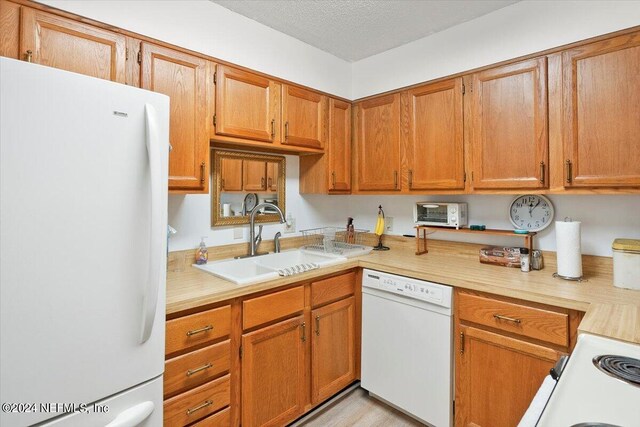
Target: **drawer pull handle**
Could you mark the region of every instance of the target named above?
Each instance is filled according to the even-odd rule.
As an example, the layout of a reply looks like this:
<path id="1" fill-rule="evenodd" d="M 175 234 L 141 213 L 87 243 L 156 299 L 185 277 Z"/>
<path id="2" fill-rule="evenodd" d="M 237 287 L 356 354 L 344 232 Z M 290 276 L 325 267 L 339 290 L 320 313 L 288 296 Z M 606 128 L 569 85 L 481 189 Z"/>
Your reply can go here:
<path id="1" fill-rule="evenodd" d="M 201 409 L 205 408 L 213 404 L 214 403 L 210 400 L 206 400 L 206 401 L 199 405 L 193 408 L 187 410 L 186 413 L 189 416 Z"/>
<path id="2" fill-rule="evenodd" d="M 209 331 L 213 329 L 213 327 L 212 325 L 208 325 L 204 327 L 199 329 L 189 331 L 185 334 L 189 337 L 196 334 L 203 333 Z"/>
<path id="3" fill-rule="evenodd" d="M 272 119 L 271 124 L 271 137 L 272 139 L 275 138 L 276 131 L 275 130 L 275 119 Z"/>
<path id="4" fill-rule="evenodd" d="M 186 375 L 189 376 L 190 376 L 201 371 L 203 371 L 212 367 L 213 365 L 210 363 L 208 363 L 198 368 L 187 370 Z"/>
<path id="5" fill-rule="evenodd" d="M 320 316 L 316 316 L 315 320 L 316 324 L 316 329 L 315 333 L 318 337 L 320 334 Z"/>
<path id="6" fill-rule="evenodd" d="M 307 341 L 306 340 L 306 323 L 304 322 L 300 325 L 301 329 L 301 335 L 302 333 L 301 340 L 303 342 Z"/>
<path id="7" fill-rule="evenodd" d="M 521 323 L 521 320 L 519 319 L 501 315 L 495 314 L 492 316 L 497 320 L 503 320 L 519 324 Z"/>

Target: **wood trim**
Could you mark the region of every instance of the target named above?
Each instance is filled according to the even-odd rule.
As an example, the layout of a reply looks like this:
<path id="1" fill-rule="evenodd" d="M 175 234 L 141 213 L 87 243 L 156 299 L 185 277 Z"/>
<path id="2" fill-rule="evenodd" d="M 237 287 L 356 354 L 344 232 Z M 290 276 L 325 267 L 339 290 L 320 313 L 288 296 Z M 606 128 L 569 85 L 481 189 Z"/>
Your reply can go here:
<path id="1" fill-rule="evenodd" d="M 278 163 L 279 174 L 277 186 L 278 202 L 279 207 L 286 216 L 286 158 L 279 156 L 233 151 L 212 150 L 211 154 L 213 167 L 211 207 L 211 226 L 234 225 L 249 224 L 249 216 L 227 217 L 223 217 L 220 212 L 220 207 L 222 183 L 221 164 L 223 158 L 230 159 L 271 162 Z M 279 214 L 269 214 L 256 217 L 256 223 L 280 222 Z"/>

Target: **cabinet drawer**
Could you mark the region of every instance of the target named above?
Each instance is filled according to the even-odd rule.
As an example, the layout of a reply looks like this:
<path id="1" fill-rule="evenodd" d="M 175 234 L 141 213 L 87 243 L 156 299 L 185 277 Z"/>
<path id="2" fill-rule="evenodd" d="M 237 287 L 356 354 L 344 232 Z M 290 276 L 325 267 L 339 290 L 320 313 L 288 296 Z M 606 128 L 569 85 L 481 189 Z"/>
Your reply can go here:
<path id="1" fill-rule="evenodd" d="M 228 340 L 221 343 L 216 344 L 167 360 L 165 364 L 164 383 L 164 393 L 165 397 L 181 391 L 189 389 L 208 381 L 229 370 L 230 356 L 230 341 Z"/>
<path id="2" fill-rule="evenodd" d="M 230 306 L 225 306 L 168 321 L 166 325 L 166 355 L 198 345 L 206 343 L 229 335 L 230 329 Z"/>
<path id="3" fill-rule="evenodd" d="M 190 426 L 191 427 L 227 427 L 231 425 L 230 409 L 228 407 Z"/>
<path id="4" fill-rule="evenodd" d="M 311 288 L 311 298 L 312 306 L 316 306 L 340 299 L 351 295 L 354 293 L 355 283 L 355 273 L 351 272 L 343 275 L 333 277 L 315 282 L 312 283 Z"/>
<path id="5" fill-rule="evenodd" d="M 243 302 L 243 328 L 247 329 L 303 311 L 304 307 L 304 289 L 302 285 L 297 287 L 251 299 Z"/>
<path id="6" fill-rule="evenodd" d="M 176 396 L 164 402 L 164 427 L 183 426 L 192 423 L 229 405 L 230 399 L 230 383 L 229 374 L 223 377 Z"/>
<path id="7" fill-rule="evenodd" d="M 480 296 L 458 293 L 458 312 L 460 320 L 464 320 L 506 331 L 547 342 L 567 347 L 569 343 L 568 320 L 568 314 L 502 301 Z"/>

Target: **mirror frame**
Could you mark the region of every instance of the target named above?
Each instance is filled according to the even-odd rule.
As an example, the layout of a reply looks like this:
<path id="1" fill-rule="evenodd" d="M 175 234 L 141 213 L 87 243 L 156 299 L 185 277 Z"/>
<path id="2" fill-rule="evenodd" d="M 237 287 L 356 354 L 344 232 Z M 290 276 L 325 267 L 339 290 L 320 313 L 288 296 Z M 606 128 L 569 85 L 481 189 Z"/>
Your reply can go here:
<path id="1" fill-rule="evenodd" d="M 277 186 L 278 206 L 286 217 L 286 160 L 284 156 L 279 156 L 237 151 L 232 151 L 212 149 L 212 173 L 211 222 L 211 227 L 240 225 L 249 224 L 249 216 L 241 216 L 223 217 L 220 211 L 221 191 L 222 193 L 221 160 L 224 158 L 247 160 L 258 160 L 268 162 L 274 162 L 278 163 L 278 181 Z M 276 214 L 268 214 L 264 215 L 256 216 L 256 223 L 262 223 L 279 222 L 281 218 Z"/>

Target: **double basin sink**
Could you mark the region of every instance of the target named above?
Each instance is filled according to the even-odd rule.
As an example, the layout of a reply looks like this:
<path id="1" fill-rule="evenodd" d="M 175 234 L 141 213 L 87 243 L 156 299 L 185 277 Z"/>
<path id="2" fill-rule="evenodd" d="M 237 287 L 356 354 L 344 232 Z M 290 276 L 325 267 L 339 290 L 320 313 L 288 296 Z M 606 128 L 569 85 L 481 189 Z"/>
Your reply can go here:
<path id="1" fill-rule="evenodd" d="M 320 268 L 346 261 L 347 258 L 339 255 L 299 249 L 253 257 L 216 261 L 203 265 L 193 265 L 197 268 L 209 273 L 240 285 L 244 285 L 263 281 L 272 280 L 280 277 L 280 270 L 288 270 L 295 274 L 295 266 L 316 266 Z"/>

